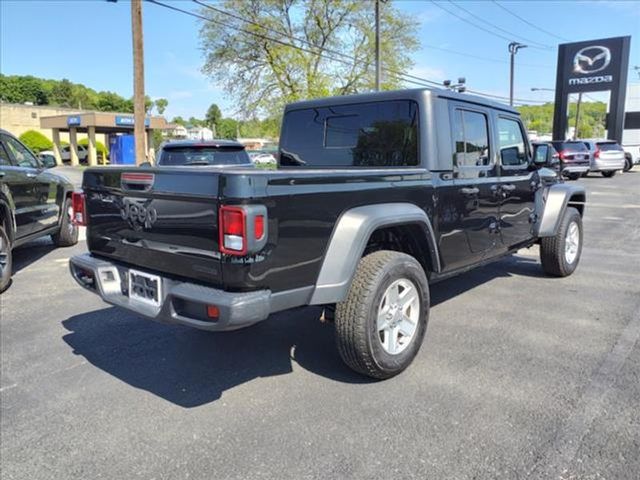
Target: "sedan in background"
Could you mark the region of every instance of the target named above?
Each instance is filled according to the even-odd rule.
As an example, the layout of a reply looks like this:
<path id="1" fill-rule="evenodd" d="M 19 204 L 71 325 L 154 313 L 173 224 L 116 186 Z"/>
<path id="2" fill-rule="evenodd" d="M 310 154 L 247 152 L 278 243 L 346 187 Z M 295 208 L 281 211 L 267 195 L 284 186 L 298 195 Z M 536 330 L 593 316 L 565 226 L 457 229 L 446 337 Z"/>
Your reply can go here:
<path id="1" fill-rule="evenodd" d="M 591 157 L 589 170 L 592 172 L 599 172 L 605 177 L 613 177 L 617 171 L 623 170 L 625 166 L 625 153 L 622 147 L 613 140 L 597 139 L 585 139 L 583 141 L 588 149 Z"/>
<path id="2" fill-rule="evenodd" d="M 563 176 L 567 177 L 572 180 L 576 180 L 581 176 L 588 173 L 590 166 L 590 154 L 588 149 L 583 141 L 571 141 L 551 141 L 552 145 L 558 153 L 560 162 L 560 170 Z"/>
<path id="3" fill-rule="evenodd" d="M 252 167 L 254 166 L 246 150 L 244 145 L 234 141 L 222 140 L 214 140 L 210 141 L 183 141 L 171 142 L 163 144 L 157 157 L 157 166 L 197 166 L 236 167 Z"/>

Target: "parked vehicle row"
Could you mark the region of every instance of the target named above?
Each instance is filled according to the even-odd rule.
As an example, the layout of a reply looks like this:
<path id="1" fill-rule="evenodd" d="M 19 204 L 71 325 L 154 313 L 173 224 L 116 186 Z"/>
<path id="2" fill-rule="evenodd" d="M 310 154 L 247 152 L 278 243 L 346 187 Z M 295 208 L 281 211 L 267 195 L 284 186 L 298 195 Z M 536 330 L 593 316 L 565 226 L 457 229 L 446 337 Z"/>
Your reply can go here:
<path id="1" fill-rule="evenodd" d="M 592 172 L 599 172 L 605 177 L 612 177 L 619 171 L 629 171 L 633 165 L 629 165 L 628 157 L 622 147 L 616 141 L 601 139 L 576 139 L 578 140 L 556 141 L 551 142 L 558 155 L 558 170 L 564 176 L 572 180 L 576 180 L 581 176 L 585 176 Z"/>
<path id="2" fill-rule="evenodd" d="M 381 380 L 398 374 L 412 362 L 425 337 L 430 305 L 429 285 L 539 243 L 542 269 L 551 276 L 571 275 L 579 263 L 583 240 L 582 219 L 587 198 L 583 186 L 562 182 L 553 170 L 554 148 L 549 144 L 530 145 L 517 110 L 477 97 L 446 90 L 418 89 L 312 100 L 288 105 L 284 113 L 277 170 L 210 167 L 217 162 L 206 159 L 199 168 L 184 168 L 185 163 L 201 161 L 198 155 L 160 163 L 157 168 L 101 167 L 85 170 L 82 193 L 74 193 L 75 220 L 87 226 L 87 253 L 71 258 L 70 272 L 79 285 L 108 302 L 154 320 L 216 331 L 239 329 L 264 320 L 272 313 L 307 305 L 323 306 L 326 318 L 335 320 L 337 348 L 345 363 L 358 372 Z"/>

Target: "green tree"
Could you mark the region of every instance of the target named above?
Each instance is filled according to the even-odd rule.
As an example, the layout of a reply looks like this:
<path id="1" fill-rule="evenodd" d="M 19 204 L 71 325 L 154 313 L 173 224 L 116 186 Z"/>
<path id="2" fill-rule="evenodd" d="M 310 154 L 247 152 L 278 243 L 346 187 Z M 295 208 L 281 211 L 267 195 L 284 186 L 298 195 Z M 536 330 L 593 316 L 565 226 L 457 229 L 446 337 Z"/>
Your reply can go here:
<path id="1" fill-rule="evenodd" d="M 155 100 L 154 104 L 157 111 L 159 115 L 163 115 L 164 112 L 168 105 L 168 100 L 164 98 L 159 98 Z"/>
<path id="2" fill-rule="evenodd" d="M 235 120 L 230 118 L 222 118 L 217 126 L 217 134 L 218 138 L 227 139 L 237 139 L 237 132 L 239 127 L 239 123 Z"/>
<path id="3" fill-rule="evenodd" d="M 285 103 L 301 99 L 353 93 L 370 90 L 374 87 L 374 9 L 371 2 L 364 1 L 320 0 L 272 0 L 268 1 L 224 0 L 220 7 L 233 12 L 240 18 L 231 18 L 203 6 L 200 13 L 217 22 L 203 22 L 200 33 L 201 44 L 205 54 L 203 72 L 222 85 L 235 101 L 243 115 L 264 114 L 277 114 Z M 390 3 L 381 3 L 381 44 L 383 67 L 404 72 L 413 65 L 410 56 L 418 48 L 416 20 L 402 14 Z M 403 83 L 393 74 L 385 74 L 382 87 L 387 90 L 399 87 Z M 307 51 L 281 44 L 290 43 Z M 245 19 L 253 23 L 248 24 L 239 19 Z"/>
<path id="4" fill-rule="evenodd" d="M 45 150 L 49 150 L 53 148 L 53 143 L 46 136 L 39 132 L 34 130 L 29 130 L 20 135 L 19 139 L 31 150 L 37 153 Z"/>
<path id="5" fill-rule="evenodd" d="M 175 116 L 171 121 L 171 123 L 174 123 L 179 125 L 186 126 L 187 122 L 180 116 Z"/>
<path id="6" fill-rule="evenodd" d="M 209 128 L 213 128 L 217 126 L 222 117 L 221 109 L 215 104 L 211 104 L 207 111 L 205 118 L 206 123 Z"/>
<path id="7" fill-rule="evenodd" d="M 0 99 L 6 102 L 13 103 L 23 103 L 30 102 L 36 105 L 44 105 L 49 103 L 49 93 L 41 79 L 31 76 L 7 76 L 0 74 Z"/>
<path id="8" fill-rule="evenodd" d="M 73 102 L 73 85 L 68 79 L 64 79 L 57 83 L 53 88 L 50 95 L 50 100 L 51 104 L 61 106 L 71 107 Z"/>

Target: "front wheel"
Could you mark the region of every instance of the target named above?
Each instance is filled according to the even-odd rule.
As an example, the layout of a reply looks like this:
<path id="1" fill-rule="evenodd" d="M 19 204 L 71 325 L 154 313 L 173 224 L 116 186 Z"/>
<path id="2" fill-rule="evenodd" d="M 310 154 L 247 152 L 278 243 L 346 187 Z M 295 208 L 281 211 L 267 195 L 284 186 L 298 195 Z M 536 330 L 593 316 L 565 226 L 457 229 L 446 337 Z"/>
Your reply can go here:
<path id="1" fill-rule="evenodd" d="M 385 379 L 397 375 L 410 365 L 420 348 L 426 331 L 430 301 L 428 283 L 424 270 L 414 257 L 399 252 L 382 250 L 372 253 L 361 259 L 346 299 L 337 304 L 335 314 L 336 337 L 338 350 L 345 363 L 355 371 L 377 379 Z"/>
<path id="2" fill-rule="evenodd" d="M 609 178 L 613 177 L 616 173 L 616 171 L 614 170 L 610 171 L 605 171 L 601 172 L 603 177 Z"/>
<path id="3" fill-rule="evenodd" d="M 3 226 L 0 226 L 0 293 L 7 289 L 11 282 L 12 268 L 12 253 L 9 238 Z"/>
<path id="4" fill-rule="evenodd" d="M 540 256 L 543 270 L 549 275 L 563 277 L 570 275 L 574 272 L 579 262 L 581 254 L 583 237 L 582 219 L 578 210 L 572 207 L 568 207 L 566 211 L 555 236 L 542 238 L 540 245 Z"/>

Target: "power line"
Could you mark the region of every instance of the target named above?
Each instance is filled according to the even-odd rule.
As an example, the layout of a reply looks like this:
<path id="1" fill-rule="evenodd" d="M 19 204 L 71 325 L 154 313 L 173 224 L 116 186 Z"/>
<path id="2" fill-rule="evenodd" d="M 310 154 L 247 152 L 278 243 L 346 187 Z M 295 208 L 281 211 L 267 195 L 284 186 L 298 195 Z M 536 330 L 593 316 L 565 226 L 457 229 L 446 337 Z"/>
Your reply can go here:
<path id="1" fill-rule="evenodd" d="M 518 38 L 527 42 L 533 45 L 529 45 L 530 48 L 550 49 L 554 47 L 552 47 L 513 33 L 476 15 L 467 9 L 457 4 L 451 0 L 448 0 L 450 4 L 461 10 L 470 16 L 483 24 L 489 25 L 511 36 L 513 40 Z"/>
<path id="2" fill-rule="evenodd" d="M 345 60 L 300 46 L 267 36 L 258 32 L 247 30 L 238 26 L 228 24 L 222 21 L 213 19 L 197 13 L 179 8 L 173 5 L 167 4 L 157 0 L 146 0 L 147 2 L 209 22 L 229 28 L 266 40 L 285 46 L 293 48 L 339 63 L 350 65 L 357 59 L 348 55 L 340 53 L 340 56 L 350 59 Z M 384 70 L 396 76 L 399 80 L 423 87 L 434 86 L 442 87 L 442 83 L 435 81 L 403 73 L 392 71 L 386 68 Z M 480 92 L 474 91 L 475 95 L 491 98 L 506 98 Z M 513 99 L 520 102 L 540 103 L 540 100 L 520 99 Z M 278 34 L 291 38 L 291 37 L 278 31 Z M 249 22 L 260 26 L 262 25 L 253 22 Z"/>
<path id="3" fill-rule="evenodd" d="M 453 16 L 489 34 L 508 41 L 513 41 L 513 35 L 509 32 L 512 36 L 511 37 L 507 37 L 474 22 L 465 17 L 460 15 L 453 11 L 445 7 L 440 3 L 434 0 L 430 0 L 431 3 Z M 535 45 L 530 47 L 539 49 L 546 50 L 547 48 L 540 47 Z M 461 9 L 466 11 L 467 10 L 452 3 L 455 6 Z M 502 28 L 496 27 L 497 28 L 504 31 Z"/>
<path id="4" fill-rule="evenodd" d="M 522 17 L 506 7 L 495 0 L 490 0 L 495 4 L 502 9 L 514 17 L 518 19 L 536 29 L 542 32 L 561 40 L 570 41 L 569 39 L 562 37 L 544 29 L 532 22 Z"/>
<path id="5" fill-rule="evenodd" d="M 480 56 L 464 52 L 457 51 L 441 47 L 430 45 L 423 45 L 424 48 L 433 49 L 462 56 L 488 62 L 498 63 L 505 64 L 509 64 L 509 61 L 499 59 Z M 523 63 L 518 63 L 518 66 L 524 66 L 538 68 L 557 68 L 552 65 L 543 65 Z"/>

